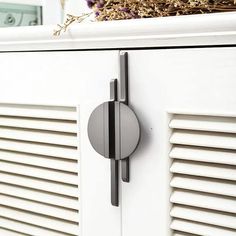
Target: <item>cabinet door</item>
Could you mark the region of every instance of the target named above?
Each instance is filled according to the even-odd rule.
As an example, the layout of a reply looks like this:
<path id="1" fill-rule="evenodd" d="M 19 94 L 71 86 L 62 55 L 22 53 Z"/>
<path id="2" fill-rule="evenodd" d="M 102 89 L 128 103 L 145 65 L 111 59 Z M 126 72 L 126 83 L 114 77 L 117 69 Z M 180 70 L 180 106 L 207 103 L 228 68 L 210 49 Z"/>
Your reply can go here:
<path id="1" fill-rule="evenodd" d="M 236 98 L 235 94 L 236 84 L 236 47 L 226 48 L 170 49 L 129 51 L 130 104 L 136 112 L 141 124 L 141 138 L 139 147 L 131 158 L 131 174 L 130 183 L 122 183 L 122 214 L 123 236 L 141 236 L 145 235 L 152 236 L 188 236 L 193 235 L 224 236 L 236 236 L 236 177 L 235 173 L 236 157 Z"/>
<path id="2" fill-rule="evenodd" d="M 1 73 L 0 84 L 0 186 L 0 235 L 15 235 L 60 236 L 73 235 L 92 236 L 96 235 L 111 236 L 120 236 L 120 208 L 112 207 L 110 203 L 110 164 L 92 149 L 87 136 L 87 121 L 93 109 L 102 102 L 109 99 L 109 80 L 117 77 L 118 67 L 118 52 L 114 51 L 104 52 L 83 52 L 28 52 L 0 53 L 0 69 Z"/>

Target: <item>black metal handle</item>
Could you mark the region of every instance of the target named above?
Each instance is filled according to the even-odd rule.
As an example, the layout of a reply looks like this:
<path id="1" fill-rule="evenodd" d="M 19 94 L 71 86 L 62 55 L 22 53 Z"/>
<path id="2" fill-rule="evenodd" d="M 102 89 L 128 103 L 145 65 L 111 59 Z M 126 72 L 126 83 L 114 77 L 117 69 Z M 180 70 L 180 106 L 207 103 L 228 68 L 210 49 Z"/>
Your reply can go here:
<path id="1" fill-rule="evenodd" d="M 110 159 L 111 171 L 111 204 L 114 206 L 119 206 L 119 165 L 118 160 L 115 159 L 116 146 L 115 145 L 115 113 L 114 108 L 115 110 L 115 106 L 114 102 L 118 100 L 117 83 L 117 79 L 115 79 L 110 82 L 110 98 L 111 102 L 109 104 L 109 138 L 108 136 L 109 141 L 110 155 L 111 161 Z"/>
<path id="2" fill-rule="evenodd" d="M 119 161 L 121 161 L 122 180 L 129 183 L 129 157 L 134 151 L 138 145 L 140 134 L 140 129 L 138 120 L 135 114 L 128 106 L 128 54 L 123 52 L 120 56 L 120 96 L 118 99 L 118 88 L 116 79 L 110 82 L 110 101 L 104 103 L 98 106 L 92 113 L 89 119 L 88 126 L 88 135 L 93 148 L 100 154 L 105 157 L 110 159 L 111 164 L 111 201 L 112 205 L 117 206 L 119 205 L 119 190 L 118 188 L 119 184 Z"/>
<path id="3" fill-rule="evenodd" d="M 122 52 L 120 55 L 120 89 L 121 87 L 120 96 L 120 101 L 127 105 L 129 104 L 129 100 L 128 93 L 129 95 L 128 72 L 128 53 L 126 52 Z M 128 156 L 126 159 L 121 160 L 121 172 L 122 180 L 125 182 L 129 182 L 130 180 L 130 169 L 129 164 L 130 160 Z"/>

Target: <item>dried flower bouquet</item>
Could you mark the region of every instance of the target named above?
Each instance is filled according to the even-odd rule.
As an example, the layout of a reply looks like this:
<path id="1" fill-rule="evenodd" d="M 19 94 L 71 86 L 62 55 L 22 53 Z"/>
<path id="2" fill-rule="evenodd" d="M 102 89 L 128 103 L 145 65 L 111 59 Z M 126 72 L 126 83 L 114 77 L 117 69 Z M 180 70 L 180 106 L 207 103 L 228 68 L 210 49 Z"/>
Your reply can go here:
<path id="1" fill-rule="evenodd" d="M 236 11 L 236 0 L 86 0 L 88 5 L 92 10 L 95 15 L 95 19 L 98 21 L 117 20 L 130 19 L 145 18 L 149 18 L 169 16 L 183 15 L 198 14 L 208 13 L 223 12 Z M 75 16 L 69 15 L 63 26 L 59 25 L 59 29 L 54 32 L 55 35 L 59 35 L 61 31 L 65 31 L 70 24 L 75 21 L 81 22 L 89 15 L 93 14 L 91 13 L 80 16 Z"/>

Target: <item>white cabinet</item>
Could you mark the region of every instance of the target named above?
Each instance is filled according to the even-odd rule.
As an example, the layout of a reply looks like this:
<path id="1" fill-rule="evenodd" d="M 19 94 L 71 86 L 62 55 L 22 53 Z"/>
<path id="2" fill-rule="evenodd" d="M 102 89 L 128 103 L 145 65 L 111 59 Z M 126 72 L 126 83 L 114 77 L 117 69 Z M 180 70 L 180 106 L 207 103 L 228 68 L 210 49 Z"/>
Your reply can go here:
<path id="1" fill-rule="evenodd" d="M 51 39 L 52 28 L 41 28 L 33 27 L 32 32 L 23 34 L 24 29 L 6 30 L 0 45 L 0 187 L 0 235 L 69 236 L 145 236 L 236 236 L 236 178 L 235 174 L 236 156 L 236 98 L 235 94 L 236 82 L 236 33 L 236 14 L 219 15 L 220 19 L 214 16 L 193 17 L 140 21 L 103 22 L 81 25 L 73 28 L 59 39 Z M 98 154 L 90 144 L 87 130 L 88 120 L 93 110 L 110 97 L 109 84 L 111 79 L 120 77 L 119 56 L 121 52 L 128 52 L 129 104 L 139 119 L 141 130 L 141 139 L 137 149 L 130 158 L 130 183 L 119 181 L 119 207 L 111 206 L 110 162 Z"/>
<path id="2" fill-rule="evenodd" d="M 236 199 L 235 166 L 235 147 L 236 137 L 235 132 L 236 98 L 235 94 L 236 82 L 236 47 L 223 48 L 169 49 L 129 51 L 130 103 L 136 112 L 141 124 L 142 135 L 139 147 L 131 160 L 131 183 L 122 183 L 122 209 L 123 231 L 124 236 L 134 235 L 138 236 L 145 235 L 163 235 L 168 236 L 173 235 L 170 228 L 174 229 L 174 235 L 188 235 L 192 234 L 213 236 L 228 235 L 236 235 L 235 227 L 236 223 L 235 208 Z"/>
<path id="3" fill-rule="evenodd" d="M 109 162 L 104 161 L 91 147 L 87 135 L 87 121 L 92 110 L 99 104 L 109 97 L 109 80 L 117 76 L 118 72 L 118 51 L 113 51 L 101 52 L 32 52 L 0 53 L 1 82 L 0 105 L 0 167 L 1 171 L 0 196 L 1 207 L 0 212 L 0 234 L 5 236 L 16 230 L 16 235 L 30 234 L 35 235 L 78 235 L 81 229 L 80 235 L 109 235 L 120 236 L 120 208 L 115 208 L 110 205 L 110 183 Z"/>

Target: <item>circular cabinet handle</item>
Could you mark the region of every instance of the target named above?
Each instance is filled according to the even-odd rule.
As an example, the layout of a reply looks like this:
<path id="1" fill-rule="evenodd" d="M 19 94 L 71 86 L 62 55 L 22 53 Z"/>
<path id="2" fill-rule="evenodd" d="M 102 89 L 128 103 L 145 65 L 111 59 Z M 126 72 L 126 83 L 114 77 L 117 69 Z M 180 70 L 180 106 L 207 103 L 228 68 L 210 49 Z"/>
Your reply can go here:
<path id="1" fill-rule="evenodd" d="M 119 161 L 121 161 L 121 168 L 122 180 L 125 182 L 129 182 L 129 156 L 134 152 L 138 145 L 140 137 L 140 128 L 138 120 L 133 110 L 128 105 L 128 76 L 127 67 L 128 69 L 127 53 L 122 53 L 120 56 L 120 101 L 118 101 L 118 97 L 117 80 L 112 80 L 110 84 L 110 101 L 103 103 L 94 109 L 90 116 L 88 123 L 88 136 L 91 144 L 95 151 L 104 157 L 110 159 L 111 163 L 111 201 L 112 205 L 117 206 L 119 205 L 118 196 L 119 196 L 118 189 Z"/>
<path id="2" fill-rule="evenodd" d="M 119 198 L 118 200 L 119 193 L 118 189 L 119 183 L 119 161 L 121 161 L 121 177 L 124 182 L 129 182 L 129 156 L 134 152 L 138 145 L 140 137 L 140 128 L 138 120 L 133 110 L 128 105 L 128 55 L 126 52 L 120 54 L 120 90 L 119 102 L 118 98 L 117 79 L 110 81 L 110 101 L 102 103 L 102 104 L 95 108 L 90 117 L 88 123 L 88 136 L 91 144 L 94 149 L 105 158 L 109 158 L 111 163 L 111 204 L 115 206 L 119 206 Z"/>
<path id="3" fill-rule="evenodd" d="M 140 129 L 138 120 L 134 112 L 126 105 L 120 102 L 110 101 L 111 102 L 106 102 L 98 106 L 92 113 L 89 119 L 88 126 L 88 134 L 91 144 L 96 151 L 97 152 L 106 158 L 118 160 L 126 159 L 128 157 L 134 152 L 139 142 L 140 133 Z"/>
<path id="4" fill-rule="evenodd" d="M 140 128 L 138 120 L 135 114 L 127 105 L 122 102 L 114 101 L 109 101 L 103 103 L 94 109 L 90 116 L 88 123 L 88 136 L 91 144 L 94 150 L 104 157 L 110 159 L 111 163 L 111 201 L 112 205 L 117 206 L 119 205 L 118 181 L 119 165 L 118 163 L 121 159 L 122 173 L 122 181 L 129 182 L 129 161 L 129 157 L 135 150 L 138 145 L 140 137 Z M 111 82 L 111 88 L 116 88 L 117 81 L 115 80 Z M 112 90 L 110 94 L 113 94 Z"/>

